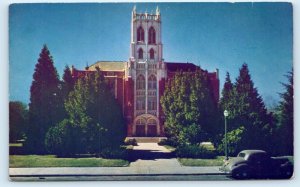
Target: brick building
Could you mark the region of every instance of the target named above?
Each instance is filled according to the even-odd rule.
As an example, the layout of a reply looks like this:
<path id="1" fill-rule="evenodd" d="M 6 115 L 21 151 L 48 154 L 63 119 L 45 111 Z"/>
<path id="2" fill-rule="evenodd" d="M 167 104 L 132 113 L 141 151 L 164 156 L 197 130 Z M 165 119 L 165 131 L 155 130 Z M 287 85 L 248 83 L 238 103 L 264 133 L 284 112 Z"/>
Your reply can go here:
<path id="1" fill-rule="evenodd" d="M 164 116 L 160 103 L 160 99 L 163 94 L 165 86 L 165 82 L 169 79 L 173 77 L 176 71 L 188 71 L 192 72 L 198 69 L 206 73 L 209 78 L 213 92 L 213 97 L 216 103 L 219 101 L 219 85 L 218 70 L 215 72 L 208 72 L 191 63 L 177 63 L 164 61 L 163 56 L 163 47 L 161 33 L 161 15 L 158 7 L 155 14 L 141 13 L 136 13 L 135 7 L 132 12 L 131 27 L 130 57 L 128 61 L 99 61 L 83 70 L 78 70 L 72 66 L 71 72 L 74 78 L 96 70 L 98 66 L 111 86 L 112 92 L 121 105 L 124 116 L 127 122 L 127 134 L 129 137 L 134 136 L 149 136 L 153 137 L 160 136 L 164 136 Z"/>

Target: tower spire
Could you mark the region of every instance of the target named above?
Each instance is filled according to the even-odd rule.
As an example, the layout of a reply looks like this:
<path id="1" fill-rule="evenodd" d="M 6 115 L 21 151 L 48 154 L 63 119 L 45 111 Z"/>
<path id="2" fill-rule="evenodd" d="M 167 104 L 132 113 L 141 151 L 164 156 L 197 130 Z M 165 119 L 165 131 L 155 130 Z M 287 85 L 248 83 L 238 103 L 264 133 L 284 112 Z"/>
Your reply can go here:
<path id="1" fill-rule="evenodd" d="M 135 13 L 136 13 L 136 5 L 134 5 L 132 12 Z"/>
<path id="2" fill-rule="evenodd" d="M 156 15 L 160 15 L 160 11 L 158 6 L 157 5 L 156 11 Z"/>

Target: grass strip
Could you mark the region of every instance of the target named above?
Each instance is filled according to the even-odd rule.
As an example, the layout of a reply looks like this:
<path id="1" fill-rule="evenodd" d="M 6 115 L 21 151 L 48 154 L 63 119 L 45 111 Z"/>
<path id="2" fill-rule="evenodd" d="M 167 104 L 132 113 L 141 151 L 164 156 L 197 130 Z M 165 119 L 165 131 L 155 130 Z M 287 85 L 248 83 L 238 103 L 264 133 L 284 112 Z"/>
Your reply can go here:
<path id="1" fill-rule="evenodd" d="M 125 160 L 119 159 L 113 159 L 93 158 L 95 157 L 89 158 L 58 158 L 54 155 L 10 155 L 9 158 L 9 166 L 10 168 L 29 167 L 121 167 L 128 166 L 129 162 Z"/>
<path id="2" fill-rule="evenodd" d="M 202 166 L 222 166 L 224 162 L 223 163 L 224 157 L 225 156 L 218 156 L 214 159 L 201 159 L 185 158 L 178 158 L 178 161 L 182 164 L 180 165 L 187 166 L 199 166 L 197 167 Z"/>

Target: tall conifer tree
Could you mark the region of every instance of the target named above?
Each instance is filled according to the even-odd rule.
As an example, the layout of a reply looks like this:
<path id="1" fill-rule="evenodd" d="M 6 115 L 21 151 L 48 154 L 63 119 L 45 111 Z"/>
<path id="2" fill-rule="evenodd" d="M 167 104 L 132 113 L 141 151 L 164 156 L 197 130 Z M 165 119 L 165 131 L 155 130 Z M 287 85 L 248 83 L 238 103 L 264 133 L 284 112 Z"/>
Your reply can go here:
<path id="1" fill-rule="evenodd" d="M 294 155 L 293 147 L 294 135 L 294 113 L 293 106 L 294 108 L 293 101 L 294 94 L 293 87 L 293 70 L 287 74 L 286 77 L 288 78 L 288 82 L 287 84 L 283 83 L 283 87 L 284 86 L 286 90 L 285 92 L 281 94 L 282 101 L 280 103 L 279 110 L 280 120 L 279 118 L 280 125 L 280 129 L 279 127 L 281 137 L 282 149 L 281 148 L 282 154 Z"/>
<path id="2" fill-rule="evenodd" d="M 267 149 L 268 145 L 269 145 L 268 141 L 270 131 L 271 123 L 271 119 L 267 111 L 263 101 L 257 90 L 254 86 L 254 84 L 251 78 L 247 64 L 243 64 L 238 77 L 235 84 L 235 93 L 233 98 L 235 102 L 233 109 L 234 109 L 234 117 L 233 125 L 237 128 L 244 125 L 246 131 L 246 135 L 243 140 L 243 146 L 248 149 L 252 148 L 256 148 Z M 258 141 L 253 142 L 254 139 Z"/>
<path id="3" fill-rule="evenodd" d="M 55 125 L 57 122 L 61 120 L 59 116 L 61 115 L 60 112 L 61 104 L 58 97 L 60 92 L 59 87 L 59 77 L 56 69 L 54 66 L 52 57 L 46 45 L 44 45 L 39 56 L 38 62 L 35 67 L 35 71 L 33 75 L 33 79 L 30 91 L 29 116 L 29 122 L 27 134 L 27 139 L 25 144 L 26 150 L 32 153 L 45 153 L 45 149 L 44 142 L 46 133 L 50 127 Z"/>
<path id="4" fill-rule="evenodd" d="M 66 99 L 67 98 L 69 93 L 74 89 L 75 81 L 73 77 L 72 76 L 71 71 L 68 65 L 66 66 L 65 66 L 62 83 L 62 90 L 64 99 Z"/>
<path id="5" fill-rule="evenodd" d="M 220 109 L 229 111 L 228 122 L 228 136 L 232 138 L 232 142 L 236 145 L 231 145 L 229 141 L 230 154 L 235 154 L 243 149 L 264 149 L 268 151 L 272 150 L 271 138 L 272 122 L 272 118 L 267 112 L 266 108 L 262 99 L 257 90 L 254 86 L 254 84 L 251 78 L 247 64 L 243 64 L 240 70 L 239 75 L 233 87 L 229 78 L 229 74 L 227 74 L 226 79 L 222 93 L 222 98 L 220 104 Z M 223 150 L 221 143 L 221 150 Z M 232 135 L 236 135 L 235 137 Z"/>
<path id="6" fill-rule="evenodd" d="M 227 71 L 225 81 L 222 92 L 222 97 L 221 97 L 219 105 L 220 105 L 220 115 L 224 116 L 223 115 L 224 110 L 230 111 L 230 115 L 229 118 L 231 117 L 233 113 L 234 99 L 234 86 L 230 78 L 230 75 Z"/>

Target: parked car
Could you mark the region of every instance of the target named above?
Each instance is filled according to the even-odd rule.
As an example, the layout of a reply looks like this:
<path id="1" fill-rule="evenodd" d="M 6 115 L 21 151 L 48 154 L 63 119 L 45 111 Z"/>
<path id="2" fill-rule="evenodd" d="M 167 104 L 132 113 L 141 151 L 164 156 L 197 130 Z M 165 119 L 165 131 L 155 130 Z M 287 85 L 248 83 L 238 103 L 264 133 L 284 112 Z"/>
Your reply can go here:
<path id="1" fill-rule="evenodd" d="M 224 163 L 220 170 L 230 175 L 234 178 L 242 179 L 257 178 L 263 178 L 284 179 L 288 179 L 292 177 L 293 173 L 293 164 L 288 157 L 270 157 L 268 153 L 262 150 L 244 150 L 239 153 L 235 158 L 230 159 Z"/>

